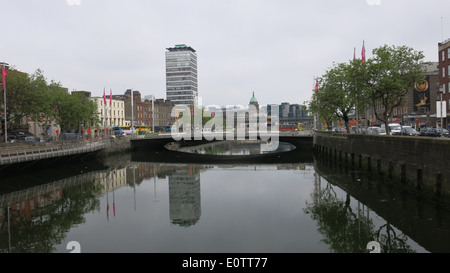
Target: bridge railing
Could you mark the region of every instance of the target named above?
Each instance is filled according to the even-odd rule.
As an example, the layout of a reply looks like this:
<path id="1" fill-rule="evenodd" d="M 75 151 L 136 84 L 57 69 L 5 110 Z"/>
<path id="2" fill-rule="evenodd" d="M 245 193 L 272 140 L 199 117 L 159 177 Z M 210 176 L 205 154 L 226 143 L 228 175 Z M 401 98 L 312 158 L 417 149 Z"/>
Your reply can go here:
<path id="1" fill-rule="evenodd" d="M 110 146 L 111 144 L 109 138 L 104 140 L 85 142 L 64 142 L 48 144 L 46 143 L 31 146 L 27 145 L 19 146 L 15 145 L 10 147 L 6 146 L 2 146 L 0 150 L 0 165 L 4 165 L 29 161 L 58 157 L 96 151 Z"/>

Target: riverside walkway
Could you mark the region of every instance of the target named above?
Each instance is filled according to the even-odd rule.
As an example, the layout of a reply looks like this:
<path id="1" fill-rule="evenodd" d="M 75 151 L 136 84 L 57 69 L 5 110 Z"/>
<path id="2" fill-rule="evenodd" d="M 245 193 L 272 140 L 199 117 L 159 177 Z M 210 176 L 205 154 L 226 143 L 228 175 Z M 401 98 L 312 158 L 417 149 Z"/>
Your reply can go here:
<path id="1" fill-rule="evenodd" d="M 102 139 L 104 140 L 92 141 L 62 141 L 54 142 L 32 143 L 16 143 L 0 144 L 0 166 L 3 166 L 17 163 L 21 163 L 31 161 L 75 155 L 98 151 L 110 146 L 111 144 L 109 139 Z"/>

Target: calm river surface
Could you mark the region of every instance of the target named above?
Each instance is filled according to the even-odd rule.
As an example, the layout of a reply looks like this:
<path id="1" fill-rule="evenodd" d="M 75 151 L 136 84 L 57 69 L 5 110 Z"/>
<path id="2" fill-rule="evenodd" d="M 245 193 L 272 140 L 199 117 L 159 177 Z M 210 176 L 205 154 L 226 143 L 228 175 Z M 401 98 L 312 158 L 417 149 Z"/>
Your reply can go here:
<path id="1" fill-rule="evenodd" d="M 78 242 L 80 251 L 84 253 L 102 252 L 189 253 L 292 253 L 368 252 L 367 245 L 371 240 L 380 243 L 381 252 L 448 252 L 449 248 L 442 242 L 449 242 L 448 213 L 388 187 L 359 172 L 346 169 L 333 163 L 316 160 L 308 163 L 271 164 L 225 164 L 174 164 L 154 162 L 133 162 L 128 154 L 111 158 L 103 165 L 88 163 L 1 178 L 0 189 L 0 252 L 32 252 L 69 253 L 68 244 L 72 241 Z"/>

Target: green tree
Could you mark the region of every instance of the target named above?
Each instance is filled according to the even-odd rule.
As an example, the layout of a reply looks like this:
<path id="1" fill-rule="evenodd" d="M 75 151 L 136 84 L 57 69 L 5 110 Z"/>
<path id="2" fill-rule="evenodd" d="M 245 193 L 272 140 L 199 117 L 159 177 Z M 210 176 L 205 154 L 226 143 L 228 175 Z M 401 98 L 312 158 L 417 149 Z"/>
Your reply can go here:
<path id="1" fill-rule="evenodd" d="M 98 123 L 97 111 L 95 103 L 84 97 L 80 97 L 78 94 L 74 95 L 69 94 L 66 89 L 62 87 L 60 83 L 52 81 L 48 83 L 42 71 L 38 68 L 32 75 L 12 69 L 8 70 L 6 79 L 7 93 L 7 109 L 6 114 L 8 131 L 13 131 L 24 125 L 27 120 L 31 120 L 37 122 L 42 127 L 50 126 L 53 121 L 60 125 L 63 131 L 84 124 L 89 125 Z"/>
<path id="2" fill-rule="evenodd" d="M 321 78 L 319 85 L 319 89 L 314 98 L 310 106 L 311 110 L 319 113 L 322 117 L 331 119 L 331 115 L 344 120 L 346 130 L 349 134 L 350 130 L 349 122 L 351 113 L 353 113 L 356 107 L 361 104 L 361 92 L 364 82 L 361 80 L 362 72 L 361 60 L 354 60 L 348 63 L 338 63 L 333 65 Z"/>
<path id="3" fill-rule="evenodd" d="M 92 101 L 79 94 L 70 94 L 62 87 L 60 83 L 52 82 L 49 86 L 49 94 L 51 106 L 49 111 L 56 122 L 61 128 L 62 133 L 72 129 L 77 130 L 81 124 L 85 125 L 96 124 L 98 123 L 97 111 L 96 104 Z"/>
<path id="4" fill-rule="evenodd" d="M 308 108 L 309 112 L 314 115 L 317 115 L 317 117 L 320 121 L 322 125 L 325 120 L 327 129 L 331 130 L 332 126 L 332 122 L 335 118 L 335 112 L 330 98 L 327 97 L 327 94 L 321 90 L 320 86 L 319 88 L 315 90 L 313 98 L 310 102 Z"/>
<path id="5" fill-rule="evenodd" d="M 373 56 L 365 64 L 365 73 L 364 78 L 365 86 L 364 91 L 366 96 L 374 109 L 383 109 L 380 111 L 375 111 L 376 118 L 386 125 L 387 134 L 390 134 L 388 123 L 389 119 L 392 115 L 394 108 L 405 104 L 407 92 L 412 89 L 416 80 L 423 78 L 425 73 L 422 61 L 424 57 L 423 53 L 406 46 L 389 46 L 385 45 L 373 50 Z"/>
<path id="6" fill-rule="evenodd" d="M 30 75 L 12 68 L 8 70 L 6 80 L 6 91 L 7 105 L 6 109 L 7 125 L 8 131 L 14 131 L 22 127 L 25 123 L 26 119 L 30 119 L 34 121 L 38 120 L 40 115 L 44 110 L 47 99 L 45 95 L 47 84 L 41 70 L 36 70 L 34 74 Z"/>

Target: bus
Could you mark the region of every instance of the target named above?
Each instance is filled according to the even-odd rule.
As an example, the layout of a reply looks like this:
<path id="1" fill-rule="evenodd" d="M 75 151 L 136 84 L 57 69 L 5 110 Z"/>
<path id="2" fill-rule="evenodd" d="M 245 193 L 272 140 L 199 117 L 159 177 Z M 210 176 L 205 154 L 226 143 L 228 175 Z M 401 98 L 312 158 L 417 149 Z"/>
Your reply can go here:
<path id="1" fill-rule="evenodd" d="M 131 135 L 131 131 L 130 126 L 115 126 L 111 129 L 113 130 L 113 135 Z"/>
<path id="2" fill-rule="evenodd" d="M 135 125 L 135 134 L 138 135 L 144 135 L 152 133 L 152 129 L 151 126 L 145 125 Z"/>

